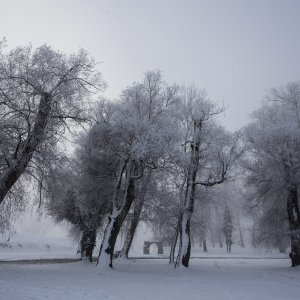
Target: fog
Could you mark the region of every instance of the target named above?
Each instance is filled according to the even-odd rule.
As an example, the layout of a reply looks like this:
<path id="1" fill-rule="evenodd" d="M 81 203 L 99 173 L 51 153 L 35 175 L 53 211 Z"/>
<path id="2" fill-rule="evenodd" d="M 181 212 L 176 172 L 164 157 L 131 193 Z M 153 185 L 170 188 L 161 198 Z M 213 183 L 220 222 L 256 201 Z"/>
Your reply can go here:
<path id="1" fill-rule="evenodd" d="M 298 38 L 300 31 L 298 12 L 300 8 L 299 1 L 256 0 L 252 1 L 233 0 L 205 1 L 131 1 L 114 1 L 34 0 L 1 1 L 0 23 L 1 37 L 6 37 L 10 46 L 24 45 L 32 42 L 33 48 L 46 43 L 57 49 L 70 53 L 81 47 L 86 48 L 99 63 L 99 68 L 108 84 L 105 95 L 113 98 L 118 96 L 122 89 L 134 81 L 138 81 L 147 70 L 160 69 L 168 82 L 194 83 L 201 87 L 206 88 L 212 100 L 228 107 L 222 119 L 228 129 L 235 130 L 246 124 L 249 120 L 248 115 L 260 104 L 269 88 L 278 86 L 300 78 L 299 62 L 300 42 Z"/>

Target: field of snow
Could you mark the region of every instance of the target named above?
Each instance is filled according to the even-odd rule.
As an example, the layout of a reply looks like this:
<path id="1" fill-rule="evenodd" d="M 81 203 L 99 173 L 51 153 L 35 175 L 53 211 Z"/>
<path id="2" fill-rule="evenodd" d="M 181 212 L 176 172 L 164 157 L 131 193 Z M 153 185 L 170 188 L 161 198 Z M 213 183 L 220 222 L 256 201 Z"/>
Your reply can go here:
<path id="1" fill-rule="evenodd" d="M 79 244 L 66 237 L 53 237 L 45 235 L 28 233 L 17 233 L 10 237 L 9 241 L 7 241 L 7 237 L 0 236 L 0 261 L 28 260 L 33 259 L 75 259 L 80 257 L 76 252 Z M 191 257 L 211 258 L 288 258 L 288 254 L 281 254 L 277 251 L 268 251 L 260 249 L 255 249 L 249 246 L 244 248 L 234 244 L 231 253 L 226 253 L 226 248 L 213 247 L 209 246 L 208 249 L 208 253 L 204 253 L 202 248 L 192 248 Z M 129 254 L 132 257 L 140 257 L 151 258 L 163 257 L 167 258 L 169 254 L 169 248 L 165 246 L 163 255 L 157 255 L 157 247 L 153 244 L 150 249 L 150 255 L 143 255 L 143 244 L 141 240 L 135 240 Z M 93 255 L 97 256 L 99 250 L 99 241 Z M 122 242 L 118 244 L 116 250 L 121 249 Z"/>
<path id="2" fill-rule="evenodd" d="M 69 258 L 75 258 L 79 256 L 76 255 L 77 245 L 68 238 L 57 238 L 38 235 L 31 234 L 27 233 L 26 234 L 22 233 L 23 234 L 16 234 L 11 237 L 8 241 L 6 237 L 0 236 L 0 261 L 24 260 L 37 259 Z M 0 297 L 1 300 L 1 294 Z"/>
<path id="3" fill-rule="evenodd" d="M 190 269 L 175 269 L 163 259 L 152 260 L 138 260 L 126 262 L 117 262 L 114 270 L 101 271 L 93 264 L 82 262 L 63 264 L 36 264 L 32 265 L 12 264 L 0 264 L 0 299 L 118 299 L 128 300 L 141 299 L 145 300 L 164 299 L 180 300 L 185 299 L 196 300 L 207 299 L 213 300 L 215 299 L 230 300 L 241 299 L 298 299 L 300 292 L 300 268 L 291 268 L 289 260 L 285 259 L 209 259 L 192 259 Z"/>
<path id="4" fill-rule="evenodd" d="M 85 262 L 78 262 L 53 264 L 14 262 L 20 260 L 62 258 L 79 258 L 76 254 L 77 244 L 72 242 L 66 237 L 54 238 L 46 235 L 23 233 L 13 235 L 8 242 L 6 237 L 0 237 L 0 299 L 67 299 L 118 299 L 123 300 L 146 299 L 199 299 L 223 299 L 273 299 L 298 299 L 300 292 L 300 267 L 291 268 L 287 254 L 280 254 L 276 252 L 259 251 L 250 247 L 241 248 L 234 244 L 232 254 L 227 254 L 224 248 L 209 247 L 209 253 L 203 253 L 201 248 L 192 249 L 192 257 L 189 269 L 175 269 L 169 264 L 167 259 L 132 259 L 128 261 L 116 261 L 114 270 L 100 270 L 96 265 Z M 136 257 L 156 257 L 162 258 L 168 256 L 168 249 L 165 248 L 165 254 L 157 256 L 155 246 L 150 249 L 151 255 L 142 255 L 142 241 L 135 244 L 129 255 Z M 99 253 L 96 248 L 95 254 Z"/>

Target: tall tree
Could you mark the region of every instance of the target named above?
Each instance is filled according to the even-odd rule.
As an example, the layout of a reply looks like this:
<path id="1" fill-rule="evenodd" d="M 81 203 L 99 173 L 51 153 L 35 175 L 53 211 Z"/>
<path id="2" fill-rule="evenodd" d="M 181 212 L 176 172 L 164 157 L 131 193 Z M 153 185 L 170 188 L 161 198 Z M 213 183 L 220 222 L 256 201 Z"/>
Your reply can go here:
<path id="1" fill-rule="evenodd" d="M 114 191 L 111 198 L 112 210 L 108 217 L 107 225 L 101 245 L 98 260 L 99 265 L 103 267 L 112 267 L 113 254 L 115 243 L 123 223 L 135 198 L 135 190 L 136 180 L 143 178 L 144 168 L 156 168 L 162 158 L 168 150 L 174 131 L 170 130 L 172 121 L 170 116 L 169 111 L 176 99 L 178 87 L 174 85 L 170 86 L 166 85 L 162 79 L 159 71 L 150 71 L 145 74 L 144 80 L 140 83 L 135 83 L 129 87 L 122 93 L 120 101 L 108 105 L 111 107 L 112 115 L 108 121 L 106 114 L 100 113 L 100 118 L 98 126 L 106 126 L 111 132 L 110 139 L 106 144 L 107 149 L 115 158 L 119 165 L 114 184 Z"/>
<path id="2" fill-rule="evenodd" d="M 34 50 L 30 47 L 18 47 L 10 51 L 6 51 L 5 43 L 0 43 L 0 50 L 0 168 L 0 205 L 11 190 L 20 177 L 28 170 L 28 166 L 33 163 L 35 156 L 45 143 L 52 145 L 56 143 L 59 138 L 68 126 L 68 121 L 82 122 L 86 120 L 87 102 L 91 93 L 102 89 L 104 85 L 100 73 L 95 70 L 96 63 L 88 55 L 86 51 L 80 50 L 78 54 L 73 54 L 68 56 L 63 53 L 52 50 L 49 46 L 44 45 Z"/>
<path id="3" fill-rule="evenodd" d="M 184 154 L 189 156 L 187 164 L 187 176 L 184 201 L 180 218 L 180 238 L 178 255 L 175 266 L 183 265 L 188 268 L 191 249 L 190 231 L 191 219 L 193 213 L 196 187 L 198 185 L 210 187 L 224 182 L 228 170 L 232 163 L 239 155 L 237 139 L 225 132 L 223 128 L 217 126 L 213 119 L 217 115 L 223 111 L 211 102 L 207 97 L 205 92 L 192 87 L 188 89 L 183 89 L 181 109 L 185 131 L 183 144 L 191 147 Z"/>
<path id="4" fill-rule="evenodd" d="M 116 162 L 106 152 L 104 141 L 108 138 L 105 130 L 99 131 L 92 130 L 86 135 L 82 136 L 74 153 L 71 161 L 67 160 L 58 166 L 49 173 L 46 179 L 47 187 L 47 191 L 46 195 L 48 199 L 46 203 L 46 208 L 49 214 L 54 217 L 57 222 L 66 221 L 72 224 L 74 228 L 80 231 L 81 237 L 80 246 L 81 255 L 83 259 L 88 258 L 92 263 L 92 256 L 96 241 L 96 237 L 97 233 L 102 226 L 106 215 L 109 211 L 111 206 L 110 199 L 110 195 L 112 191 L 112 178 L 114 178 L 116 170 Z"/>
<path id="5" fill-rule="evenodd" d="M 247 141 L 251 150 L 247 166 L 249 172 L 248 183 L 253 189 L 255 197 L 253 197 L 253 206 L 257 206 L 264 201 L 272 201 L 275 199 L 285 199 L 286 210 L 290 228 L 291 248 L 290 255 L 293 267 L 300 264 L 300 214 L 298 192 L 299 194 L 300 154 L 300 129 L 299 125 L 300 83 L 291 83 L 283 87 L 272 90 L 267 98 L 269 101 L 253 114 L 253 122 L 245 130 Z"/>

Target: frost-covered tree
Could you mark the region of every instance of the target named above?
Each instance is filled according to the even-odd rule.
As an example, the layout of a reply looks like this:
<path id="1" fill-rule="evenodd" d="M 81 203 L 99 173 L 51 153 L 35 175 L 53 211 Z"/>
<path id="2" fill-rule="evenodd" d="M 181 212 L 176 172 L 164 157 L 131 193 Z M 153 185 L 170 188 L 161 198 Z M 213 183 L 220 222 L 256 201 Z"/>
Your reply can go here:
<path id="1" fill-rule="evenodd" d="M 22 186 L 26 183 L 24 181 L 22 185 L 20 181 L 19 184 L 14 187 L 14 193 L 7 195 L 6 200 L 1 204 L 0 217 L 0 234 L 5 235 L 11 235 L 14 231 L 14 224 L 16 220 L 17 220 L 24 210 L 26 205 L 26 201 L 24 201 L 23 196 L 25 188 Z"/>
<path id="2" fill-rule="evenodd" d="M 113 253 L 116 240 L 120 231 L 121 226 L 125 219 L 135 198 L 135 191 L 136 181 L 143 177 L 145 168 L 156 168 L 160 163 L 160 161 L 168 152 L 174 131 L 174 123 L 169 112 L 173 104 L 177 99 L 177 86 L 168 86 L 162 80 L 160 72 L 156 71 L 146 72 L 144 79 L 141 83 L 135 83 L 124 91 L 121 96 L 120 100 L 109 104 L 106 109 L 99 113 L 99 122 L 98 126 L 106 127 L 110 133 L 110 138 L 106 141 L 105 146 L 107 150 L 114 158 L 117 162 L 118 166 L 114 183 L 114 189 L 111 198 L 112 210 L 108 217 L 107 227 L 106 227 L 100 249 L 98 260 L 99 265 L 103 267 L 112 266 Z M 109 119 L 107 118 L 106 111 L 108 110 L 112 112 Z"/>
<path id="3" fill-rule="evenodd" d="M 224 234 L 227 251 L 229 254 L 231 251 L 231 247 L 233 243 L 232 235 L 233 229 L 233 224 L 232 215 L 228 205 L 225 205 L 224 217 L 223 219 L 222 230 Z"/>
<path id="4" fill-rule="evenodd" d="M 182 210 L 180 218 L 179 252 L 177 257 L 176 266 L 182 265 L 188 267 L 190 258 L 191 248 L 190 232 L 191 220 L 194 208 L 195 194 L 197 185 L 210 187 L 222 183 L 226 178 L 227 173 L 234 160 L 239 156 L 239 152 L 237 138 L 227 132 L 215 123 L 214 116 L 218 115 L 223 110 L 219 108 L 208 99 L 204 91 L 199 90 L 195 88 L 183 89 L 181 100 L 181 107 L 180 111 L 183 125 L 183 144 L 186 150 L 184 153 L 186 167 L 186 183 L 184 193 L 184 198 Z"/>
<path id="5" fill-rule="evenodd" d="M 225 183 L 227 184 L 220 185 L 211 189 L 208 194 L 209 201 L 211 214 L 210 227 L 211 241 L 219 244 L 220 248 L 224 247 L 223 246 L 224 236 L 222 228 L 224 217 L 224 212 L 227 205 L 234 220 L 235 228 L 238 232 L 239 238 L 240 239 L 235 242 L 240 244 L 241 247 L 244 247 L 245 243 L 244 238 L 244 228 L 245 224 L 241 220 L 249 221 L 246 217 L 246 204 L 247 202 L 244 195 L 244 182 L 241 181 L 241 175 L 239 169 L 237 164 L 235 167 L 236 173 L 233 179 Z"/>
<path id="6" fill-rule="evenodd" d="M 80 122 L 87 121 L 87 102 L 91 93 L 103 88 L 104 85 L 100 73 L 95 70 L 95 63 L 83 49 L 76 54 L 69 55 L 56 51 L 45 45 L 33 50 L 31 46 L 16 48 L 8 51 L 3 41 L 0 45 L 0 205 L 6 196 L 13 191 L 12 189 L 23 173 L 28 172 L 31 165 L 31 173 L 39 163 L 41 157 L 37 158 L 37 154 L 41 154 L 41 150 L 54 145 L 69 126 L 69 121 Z"/>
<path id="7" fill-rule="evenodd" d="M 290 83 L 284 87 L 273 89 L 267 97 L 269 101 L 253 114 L 253 121 L 245 130 L 245 136 L 250 148 L 249 157 L 247 166 L 248 174 L 247 183 L 253 189 L 252 206 L 256 207 L 265 201 L 274 201 L 277 199 L 284 199 L 289 225 L 289 233 L 291 241 L 291 250 L 290 255 L 293 267 L 300 264 L 300 217 L 299 200 L 300 144 L 299 110 L 300 102 L 300 83 Z"/>
<path id="8" fill-rule="evenodd" d="M 49 199 L 46 206 L 48 213 L 53 216 L 57 222 L 66 221 L 73 225 L 73 229 L 77 229 L 80 233 L 80 248 L 82 259 L 88 258 L 92 263 L 92 256 L 96 241 L 96 237 L 99 230 L 103 224 L 104 219 L 110 208 L 110 195 L 112 191 L 112 179 L 115 176 L 116 168 L 115 162 L 107 154 L 103 145 L 103 141 L 107 138 L 107 134 L 104 130 L 103 132 L 91 130 L 88 135 L 82 137 L 76 150 L 71 162 L 61 164 L 55 169 L 51 173 L 47 179 L 47 195 Z"/>
<path id="9" fill-rule="evenodd" d="M 282 193 L 281 195 L 277 195 L 272 199 L 261 204 L 259 208 L 255 210 L 254 218 L 255 226 L 254 225 L 255 231 L 253 234 L 253 242 L 256 247 L 263 247 L 269 249 L 278 249 L 280 253 L 284 253 L 289 246 L 290 240 L 288 218 L 284 200 L 286 200 L 281 198 L 286 196 Z"/>

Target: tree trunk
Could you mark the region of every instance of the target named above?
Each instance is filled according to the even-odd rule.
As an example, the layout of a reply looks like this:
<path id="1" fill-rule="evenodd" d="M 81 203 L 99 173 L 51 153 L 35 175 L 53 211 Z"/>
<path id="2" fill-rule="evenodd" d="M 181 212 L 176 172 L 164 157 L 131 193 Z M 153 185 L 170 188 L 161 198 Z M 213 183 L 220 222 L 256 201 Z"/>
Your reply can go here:
<path id="1" fill-rule="evenodd" d="M 179 227 L 180 222 L 178 221 L 175 232 L 175 235 L 174 235 L 171 247 L 169 258 L 169 263 L 174 263 L 175 259 L 175 250 L 177 243 L 179 233 L 179 229 L 180 225 Z"/>
<path id="2" fill-rule="evenodd" d="M 291 237 L 291 251 L 289 255 L 291 259 L 292 265 L 292 267 L 299 265 L 300 265 L 300 216 L 299 203 L 297 187 L 293 186 L 288 189 L 287 206 L 287 211 L 289 222 Z"/>
<path id="3" fill-rule="evenodd" d="M 129 228 L 128 229 L 126 233 L 126 237 L 121 251 L 120 256 L 123 257 L 128 258 L 129 251 L 131 247 L 133 240 L 140 218 L 145 201 L 145 199 L 148 189 L 149 182 L 151 179 L 152 170 L 149 170 L 146 175 L 143 176 L 142 182 L 140 187 L 140 191 L 138 197 L 135 199 L 133 216 L 130 222 Z"/>
<path id="4" fill-rule="evenodd" d="M 20 147 L 19 151 L 17 152 L 16 157 L 11 163 L 10 167 L 3 172 L 0 176 L 0 204 L 2 203 L 5 197 L 10 190 L 24 172 L 29 163 L 33 156 L 34 152 L 43 139 L 43 137 L 47 124 L 51 110 L 52 102 L 52 98 L 45 92 L 41 97 L 41 98 L 33 130 L 29 133 L 27 138 L 24 142 Z"/>
<path id="5" fill-rule="evenodd" d="M 245 246 L 244 242 L 241 228 L 240 224 L 240 220 L 238 218 L 238 226 L 240 238 L 240 243 L 242 248 L 246 247 Z"/>
<path id="6" fill-rule="evenodd" d="M 194 231 L 191 231 L 190 233 L 191 247 L 194 247 L 195 245 L 195 238 Z"/>
<path id="7" fill-rule="evenodd" d="M 93 262 L 93 256 L 92 258 L 93 251 L 95 247 L 96 243 L 96 231 L 95 229 L 91 229 L 85 228 L 82 233 L 80 243 L 81 260 L 82 259 L 87 259 L 91 262 Z"/>
<path id="8" fill-rule="evenodd" d="M 194 129 L 193 140 L 191 144 L 191 151 L 190 164 L 187 179 L 187 183 L 185 195 L 184 208 L 180 218 L 179 243 L 179 250 L 176 261 L 175 267 L 182 265 L 188 268 L 190 256 L 191 251 L 190 228 L 191 219 L 194 208 L 194 198 L 196 185 L 195 184 L 199 164 L 200 154 L 199 148 L 200 144 L 200 136 L 199 127 L 200 125 L 195 122 L 194 125 Z"/>
<path id="9" fill-rule="evenodd" d="M 135 205 L 132 219 L 131 219 L 128 231 L 127 230 L 126 236 L 121 252 L 120 256 L 123 257 L 128 258 L 129 251 L 131 247 L 134 236 L 139 222 L 144 202 L 139 199 L 140 200 L 137 204 L 136 202 Z"/>
<path id="10" fill-rule="evenodd" d="M 105 230 L 99 253 L 97 264 L 101 267 L 106 267 L 108 266 L 112 268 L 113 266 L 112 262 L 113 258 L 115 244 L 122 225 L 130 209 L 132 203 L 134 199 L 134 179 L 132 178 L 128 178 L 129 182 L 125 192 L 124 201 L 123 205 L 118 209 L 114 209 L 113 212 L 109 218 L 107 226 Z M 131 173 L 127 174 L 130 177 Z"/>
<path id="11" fill-rule="evenodd" d="M 211 239 L 212 248 L 215 248 L 215 233 L 214 233 Z"/>
<path id="12" fill-rule="evenodd" d="M 222 248 L 223 248 L 223 244 L 221 230 L 219 233 L 219 247 Z"/>
<path id="13" fill-rule="evenodd" d="M 206 254 L 208 252 L 206 239 L 204 237 L 203 242 L 203 250 Z"/>
<path id="14" fill-rule="evenodd" d="M 219 247 L 222 248 L 223 248 L 222 232 L 221 220 L 221 216 L 218 208 L 216 206 L 216 212 L 218 220 L 217 219 L 218 223 L 217 222 L 218 226 L 218 233 Z"/>
<path id="15" fill-rule="evenodd" d="M 181 264 L 185 267 L 189 267 L 189 262 L 191 250 L 190 231 L 190 227 L 191 213 L 188 211 L 186 211 L 182 214 L 180 222 L 181 224 L 179 232 L 180 239 L 179 250 L 176 262 L 175 267 L 182 265 Z"/>
<path id="16" fill-rule="evenodd" d="M 203 222 L 202 225 L 201 225 L 199 234 L 200 236 L 200 248 L 202 245 L 203 249 L 203 250 L 205 253 L 208 252 L 206 238 L 206 234 L 204 224 Z"/>

